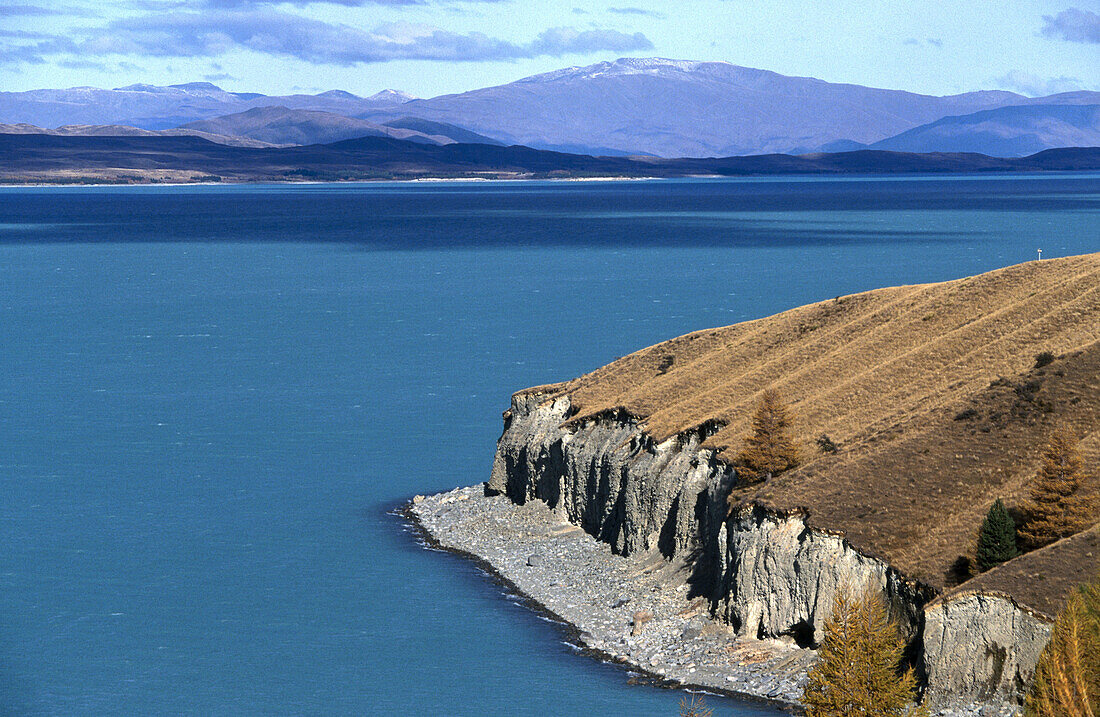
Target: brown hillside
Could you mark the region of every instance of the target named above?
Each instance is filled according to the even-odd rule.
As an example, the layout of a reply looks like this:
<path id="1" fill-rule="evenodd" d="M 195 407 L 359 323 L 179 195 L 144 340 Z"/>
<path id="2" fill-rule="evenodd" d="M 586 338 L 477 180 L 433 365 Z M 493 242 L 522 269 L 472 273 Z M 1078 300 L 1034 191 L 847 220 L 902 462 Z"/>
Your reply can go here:
<path id="1" fill-rule="evenodd" d="M 1021 603 L 1052 619 L 1056 618 L 1073 588 L 1095 578 L 1100 570 L 1100 525 L 1091 529 L 1006 563 L 968 582 L 946 595 L 943 600 L 971 592 L 989 592 L 1010 594 Z"/>
<path id="2" fill-rule="evenodd" d="M 904 572 L 938 588 L 952 582 L 951 567 L 959 556 L 972 557 L 976 531 L 990 505 L 1001 496 L 1010 508 L 1020 504 L 1037 469 L 1049 436 L 1057 425 L 1066 425 L 1093 445 L 1100 427 L 1100 342 L 1095 342 L 1042 368 L 1000 380 L 943 410 L 935 409 L 911 418 L 903 429 L 871 436 L 837 456 L 824 457 L 755 491 L 752 499 L 779 510 L 805 510 L 810 525 L 843 533 L 852 543 L 886 558 Z M 1095 470 L 1095 453 L 1087 465 Z M 1096 489 L 1092 475 L 1089 488 Z"/>
<path id="3" fill-rule="evenodd" d="M 577 379 L 551 388 L 555 395 L 570 394 L 577 422 L 612 409 L 626 410 L 658 441 L 714 420 L 721 426 L 707 442 L 729 460 L 739 449 L 762 390 L 776 387 L 794 410 L 796 434 L 807 462 L 802 468 L 738 497 L 778 509 L 804 511 L 814 526 L 843 533 L 855 546 L 887 558 L 905 572 L 940 588 L 949 582 L 949 568 L 960 555 L 971 554 L 975 529 L 992 500 L 1003 496 L 1011 508 L 1019 502 L 1053 425 L 1064 422 L 1082 435 L 1086 466 L 1095 474 L 1100 441 L 1100 254 L 1023 264 L 952 282 L 891 288 L 824 301 L 751 322 L 689 334 L 635 353 Z M 821 455 L 813 440 L 824 432 L 842 446 L 839 455 Z M 1051 365 L 1035 370 L 1035 356 L 1047 350 L 1059 356 Z"/>

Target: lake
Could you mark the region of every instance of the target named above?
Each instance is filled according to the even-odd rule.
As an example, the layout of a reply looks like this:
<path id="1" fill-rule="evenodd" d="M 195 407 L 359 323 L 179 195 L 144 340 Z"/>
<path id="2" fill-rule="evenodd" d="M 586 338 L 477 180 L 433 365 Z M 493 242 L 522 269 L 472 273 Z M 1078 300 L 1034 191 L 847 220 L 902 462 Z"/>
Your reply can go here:
<path id="1" fill-rule="evenodd" d="M 1036 258 L 1100 251 L 1100 174 L 1011 176 L 145 187 L 0 188 L 0 705 L 14 715 L 190 714 L 675 715 L 679 692 L 628 683 L 628 672 L 575 653 L 562 629 L 521 606 L 468 561 L 421 548 L 393 511 L 411 496 L 485 481 L 510 394 L 523 387 L 571 378 L 642 347 L 689 331 L 747 320 L 805 303 L 882 286 L 956 278 Z M 773 715 L 762 705 L 712 697 L 716 715 Z"/>

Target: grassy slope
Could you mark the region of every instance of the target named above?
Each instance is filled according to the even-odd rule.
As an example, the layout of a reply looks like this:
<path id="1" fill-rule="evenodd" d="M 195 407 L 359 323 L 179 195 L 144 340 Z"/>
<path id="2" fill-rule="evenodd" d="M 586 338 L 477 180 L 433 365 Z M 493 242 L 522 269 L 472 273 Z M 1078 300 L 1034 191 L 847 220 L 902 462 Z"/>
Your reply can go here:
<path id="1" fill-rule="evenodd" d="M 1019 602 L 1051 618 L 1055 618 L 1063 606 L 1065 598 L 1074 587 L 1095 578 L 1097 569 L 1100 565 L 1100 525 L 1093 528 L 1008 562 L 958 587 L 951 595 L 960 595 L 972 592 L 988 592 L 1009 594 Z"/>
<path id="2" fill-rule="evenodd" d="M 738 496 L 784 511 L 805 511 L 812 526 L 842 533 L 857 547 L 886 558 L 908 574 L 941 588 L 950 583 L 950 567 L 960 555 L 970 554 L 977 525 L 994 498 L 1003 496 L 1014 506 L 1034 471 L 1047 435 L 1056 423 L 1068 423 L 1084 435 L 1087 464 L 1096 468 L 1100 440 L 1100 254 L 1023 264 L 954 282 L 883 289 L 821 302 L 755 321 L 686 335 L 638 352 L 551 390 L 571 394 L 579 421 L 611 409 L 622 409 L 638 417 L 644 429 L 659 440 L 713 420 L 723 425 L 707 442 L 729 460 L 736 454 L 762 389 L 776 386 L 797 413 L 796 431 L 807 463 L 797 471 Z M 813 440 L 824 432 L 843 446 L 839 455 L 821 455 Z M 1048 367 L 1034 371 L 1035 355 L 1048 349 L 1061 357 Z M 955 420 L 969 408 L 968 419 Z"/>

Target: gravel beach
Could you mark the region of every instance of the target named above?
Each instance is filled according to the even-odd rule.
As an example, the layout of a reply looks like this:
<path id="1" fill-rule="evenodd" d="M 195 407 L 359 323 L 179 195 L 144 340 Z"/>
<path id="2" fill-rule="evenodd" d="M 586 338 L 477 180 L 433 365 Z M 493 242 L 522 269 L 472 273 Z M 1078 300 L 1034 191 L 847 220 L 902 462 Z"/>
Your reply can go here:
<path id="1" fill-rule="evenodd" d="M 570 627 L 581 644 L 594 657 L 619 663 L 643 677 L 668 687 L 700 690 L 767 701 L 779 708 L 801 712 L 798 698 L 817 653 L 785 640 L 739 638 L 728 625 L 710 619 L 705 598 L 692 596 L 685 567 L 654 555 L 625 557 L 613 554 L 609 546 L 555 515 L 539 500 L 520 506 L 503 496 L 485 497 L 483 484 L 429 496 L 418 496 L 406 506 L 406 516 L 422 530 L 427 545 L 472 557 L 551 616 Z M 935 713 L 943 717 L 1010 715 L 1017 711 L 1014 705 L 972 705 L 941 710 Z"/>
<path id="2" fill-rule="evenodd" d="M 728 626 L 710 619 L 704 598 L 690 596 L 687 570 L 658 556 L 621 557 L 613 554 L 609 546 L 557 517 L 538 500 L 521 507 L 502 496 L 486 497 L 480 485 L 415 499 L 408 507 L 409 516 L 423 529 L 431 545 L 476 558 L 548 613 L 575 629 L 578 638 L 595 656 L 624 664 L 661 684 L 766 700 L 780 707 L 794 708 L 815 654 L 781 640 L 740 640 Z"/>

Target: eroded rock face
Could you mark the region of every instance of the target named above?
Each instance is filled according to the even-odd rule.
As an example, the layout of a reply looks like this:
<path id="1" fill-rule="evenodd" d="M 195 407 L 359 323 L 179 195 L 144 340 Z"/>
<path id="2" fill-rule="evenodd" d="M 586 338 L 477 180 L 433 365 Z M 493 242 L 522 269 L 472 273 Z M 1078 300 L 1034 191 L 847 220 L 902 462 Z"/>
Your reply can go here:
<path id="1" fill-rule="evenodd" d="M 505 494 L 519 504 L 537 498 L 588 533 L 610 544 L 617 553 L 630 554 L 658 549 L 668 558 L 697 549 L 708 530 L 704 525 L 713 511 L 714 487 L 732 480 L 733 470 L 715 460 L 713 451 L 699 448 L 706 436 L 701 432 L 683 434 L 656 445 L 628 415 L 602 416 L 565 429 L 560 426 L 569 418 L 570 403 L 567 397 L 540 404 L 540 394 L 524 394 L 514 397 L 498 447 L 487 491 Z"/>
<path id="2" fill-rule="evenodd" d="M 925 612 L 923 663 L 927 681 L 927 698 L 933 706 L 979 700 L 1004 699 L 1022 701 L 1032 681 L 1039 656 L 1049 639 L 1052 627 L 1049 621 L 1022 608 L 1006 597 L 990 594 L 964 594 L 930 605 Z"/>
<path id="3" fill-rule="evenodd" d="M 803 647 L 818 643 L 838 589 L 881 589 L 906 633 L 912 657 L 927 681 L 926 698 L 933 705 L 979 701 L 1016 701 L 1031 683 L 1037 657 L 1049 637 L 1050 625 L 1006 599 L 989 595 L 971 595 L 924 608 L 935 595 L 931 588 L 905 579 L 885 562 L 854 549 L 843 537 L 808 528 L 800 515 L 781 516 L 753 506 L 727 515 L 727 496 L 736 476 L 732 468 L 701 447 L 706 431 L 690 432 L 657 444 L 628 415 L 607 414 L 562 428 L 572 415 L 569 397 L 550 398 L 536 392 L 514 396 L 485 491 L 504 494 L 519 504 L 541 499 L 561 516 L 624 554 L 660 550 L 666 557 L 688 559 L 696 566 L 693 590 L 709 597 L 715 615 L 750 637 L 792 636 Z"/>
<path id="4" fill-rule="evenodd" d="M 922 606 L 934 595 L 930 589 L 905 581 L 898 572 L 881 561 L 858 552 L 841 537 L 809 529 L 801 516 L 778 516 L 756 507 L 749 507 L 730 516 L 722 529 L 726 539 L 718 541 L 721 551 L 718 560 L 722 570 L 716 593 L 718 612 L 743 634 L 754 637 L 792 635 L 803 647 L 818 643 L 838 592 L 870 590 L 886 595 L 892 614 L 899 620 L 909 641 L 919 636 Z"/>

